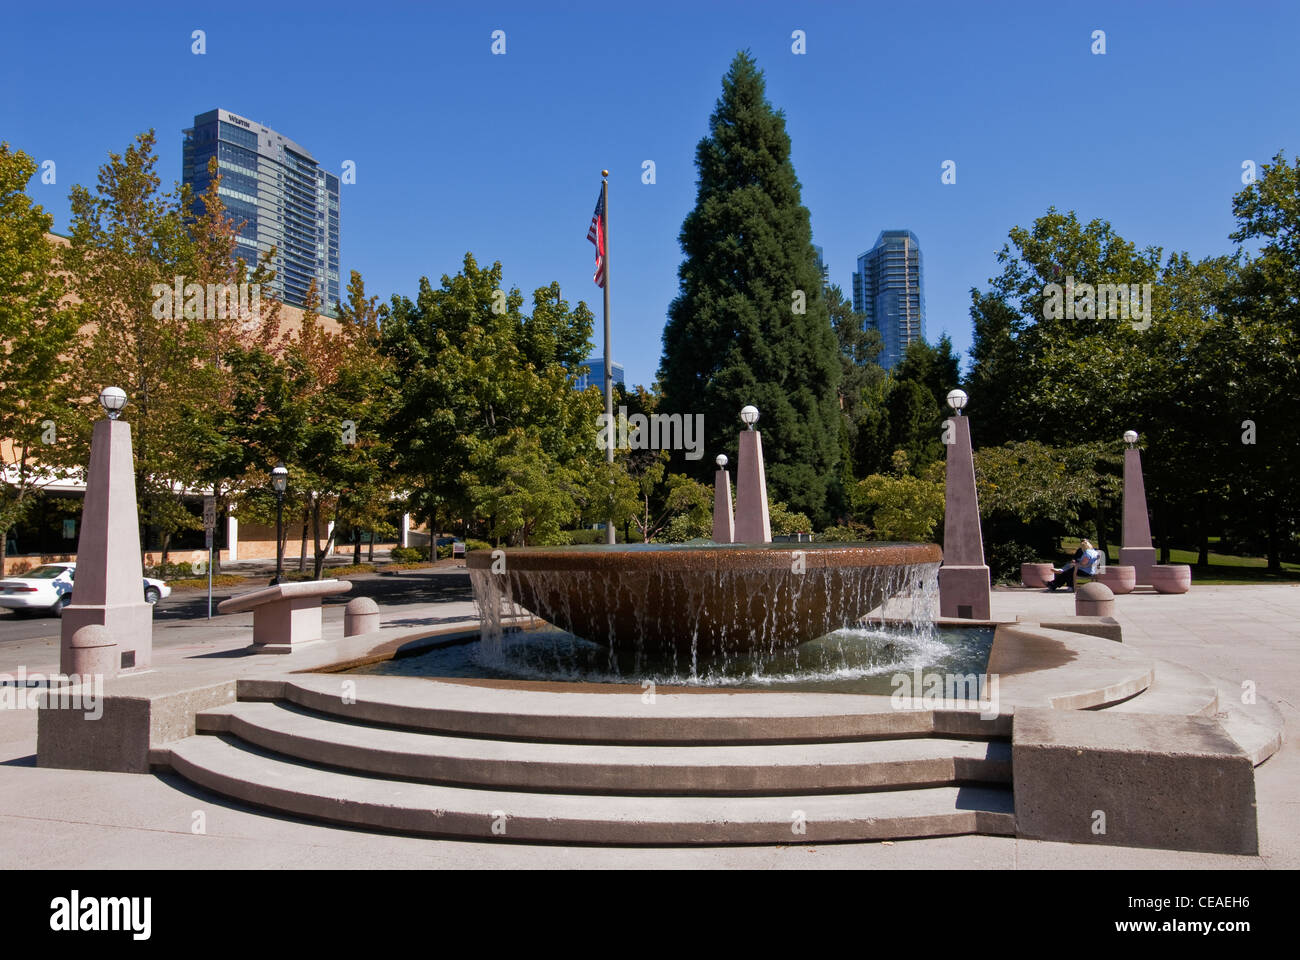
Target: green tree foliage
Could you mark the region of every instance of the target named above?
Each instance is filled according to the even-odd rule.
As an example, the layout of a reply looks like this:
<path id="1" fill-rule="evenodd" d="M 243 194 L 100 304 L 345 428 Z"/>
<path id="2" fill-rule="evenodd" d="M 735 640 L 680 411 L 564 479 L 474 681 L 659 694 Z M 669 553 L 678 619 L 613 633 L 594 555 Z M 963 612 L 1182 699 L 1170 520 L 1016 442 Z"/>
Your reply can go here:
<path id="1" fill-rule="evenodd" d="M 1125 429 L 1137 429 L 1143 438 L 1147 491 L 1157 537 L 1166 552 L 1184 517 L 1209 511 L 1208 503 L 1222 495 L 1223 486 L 1205 466 L 1224 453 L 1221 430 L 1207 429 L 1206 410 L 1222 406 L 1213 400 L 1220 371 L 1200 342 L 1219 322 L 1217 304 L 1234 271 L 1230 257 L 1194 261 L 1184 253 L 1163 257 L 1161 247 L 1135 248 L 1102 219 L 1082 224 L 1074 213 L 1062 214 L 1052 208 L 1029 229 L 1016 227 L 997 258 L 1004 268 L 987 291 L 972 290 L 973 365 L 969 379 L 973 433 L 977 450 L 1030 437 L 1058 449 L 1097 443 L 1113 445 Z M 1148 312 L 1113 317 L 1100 307 L 1099 284 L 1122 284 L 1141 290 L 1149 283 Z M 1051 306 L 1051 283 L 1063 287 L 1072 281 L 1078 306 L 1074 316 L 1057 315 Z M 1086 304 L 1084 283 L 1094 289 L 1093 303 Z"/>
<path id="2" fill-rule="evenodd" d="M 769 517 L 772 536 L 789 536 L 800 533 L 809 534 L 813 533 L 813 526 L 811 520 L 803 513 L 792 511 L 785 503 L 778 501 L 769 503 Z"/>
<path id="3" fill-rule="evenodd" d="M 865 318 L 854 310 L 838 285 L 832 285 L 826 289 L 828 312 L 840 348 L 841 378 L 839 391 L 841 463 L 841 488 L 849 490 L 856 478 L 875 472 L 885 464 L 888 444 L 889 422 L 884 400 L 888 385 L 886 374 L 877 361 L 884 345 L 878 330 L 864 327 Z"/>
<path id="4" fill-rule="evenodd" d="M 53 219 L 25 193 L 27 184 L 38 168 L 33 158 L 0 142 L 0 573 L 3 569 L 10 530 L 26 515 L 42 487 L 59 475 L 49 468 L 58 459 L 47 452 L 58 443 L 58 429 L 68 402 L 68 381 L 59 357 L 74 348 L 77 326 L 74 314 L 59 304 L 66 286 L 58 273 L 55 249 L 46 237 Z"/>
<path id="5" fill-rule="evenodd" d="M 1261 164 L 1259 178 L 1235 195 L 1232 209 L 1238 225 L 1230 238 L 1238 244 L 1242 268 L 1221 287 L 1221 320 L 1203 340 L 1199 367 L 1213 369 L 1216 376 L 1190 399 L 1204 404 L 1207 392 L 1213 392 L 1213 432 L 1233 520 L 1254 531 L 1252 546 L 1266 553 L 1270 570 L 1279 571 L 1284 552 L 1293 552 L 1300 518 L 1295 490 L 1300 489 L 1300 428 L 1291 408 L 1300 392 L 1300 157 L 1290 160 L 1280 151 L 1270 164 Z"/>
<path id="6" fill-rule="evenodd" d="M 1097 443 L 1055 448 L 1030 440 L 975 450 L 974 460 L 985 544 L 1019 543 L 1034 552 L 1040 560 L 1052 559 L 1064 535 L 1099 536 L 1096 521 L 1099 504 L 1115 502 L 1120 494 L 1117 443 Z"/>
<path id="7" fill-rule="evenodd" d="M 710 539 L 712 535 L 712 512 L 713 490 L 690 477 L 678 474 L 670 474 L 666 480 L 667 489 L 659 534 L 655 539 L 659 542 L 681 542 L 694 539 Z"/>
<path id="8" fill-rule="evenodd" d="M 891 473 L 870 475 L 859 482 L 851 494 L 857 519 L 871 524 L 875 539 L 890 541 L 925 542 L 934 540 L 936 530 L 943 519 L 945 496 L 945 468 L 942 462 L 933 462 L 920 477 L 909 473 L 910 464 L 905 453 L 899 451 L 894 454 Z"/>
<path id="9" fill-rule="evenodd" d="M 157 290 L 173 290 L 177 278 L 193 277 L 194 246 L 186 226 L 180 187 L 164 194 L 156 170 L 153 131 L 139 135 L 123 154 L 112 154 L 100 171 L 94 192 L 77 184 L 69 193 L 72 216 L 70 245 L 63 251 L 62 263 L 78 302 L 75 311 L 79 322 L 90 329 L 70 363 L 75 395 L 82 399 L 81 416 L 64 419 L 71 444 L 65 449 L 73 463 L 87 462 L 90 427 L 101 414 L 95 399 L 103 386 L 114 385 L 126 390 L 130 404 L 123 416 L 132 424 L 137 496 L 143 525 L 157 527 L 164 535 L 196 523 L 187 512 L 175 508 L 175 486 L 191 486 L 199 480 L 189 444 L 188 402 L 208 385 L 202 371 L 208 345 L 205 327 L 188 315 L 183 303 L 163 311 Z"/>
<path id="10" fill-rule="evenodd" d="M 766 436 L 767 476 L 774 495 L 823 522 L 835 502 L 841 444 L 838 399 L 841 365 L 812 245 L 808 210 L 802 205 L 783 114 L 767 103 L 763 77 L 752 57 L 742 52 L 732 62 L 706 136 L 697 146 L 698 192 L 695 206 L 683 222 L 680 239 L 685 258 L 679 270 L 680 291 L 669 308 L 660 376 L 665 411 L 704 415 L 707 451 L 733 449 L 740 407 L 751 403 L 759 407 Z M 690 467 L 697 477 L 706 477 L 707 460 Z"/>
<path id="11" fill-rule="evenodd" d="M 603 407 L 598 391 L 574 391 L 571 371 L 589 354 L 592 314 L 583 302 L 571 309 L 555 283 L 534 291 L 531 316 L 522 312 L 524 300 L 517 289 L 505 292 L 500 262 L 485 270 L 467 253 L 461 273 L 443 278 L 437 290 L 423 277 L 415 300 L 394 296 L 381 339 L 383 353 L 391 360 L 399 389 L 387 427 L 397 471 L 410 495 L 412 510 L 438 530 L 440 521 L 457 519 L 485 525 L 498 538 L 518 543 L 571 525 L 594 495 L 590 481 L 605 453 L 597 445 L 597 417 Z M 528 456 L 542 456 L 540 471 L 524 463 Z"/>

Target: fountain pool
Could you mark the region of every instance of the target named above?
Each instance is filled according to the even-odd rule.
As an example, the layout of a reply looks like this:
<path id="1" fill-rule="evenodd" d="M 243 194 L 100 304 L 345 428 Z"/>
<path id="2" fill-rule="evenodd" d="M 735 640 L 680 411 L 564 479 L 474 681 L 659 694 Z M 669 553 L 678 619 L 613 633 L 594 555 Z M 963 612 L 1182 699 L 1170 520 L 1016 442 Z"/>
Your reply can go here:
<path id="1" fill-rule="evenodd" d="M 773 654 L 757 653 L 691 662 L 651 657 L 629 650 L 620 652 L 551 627 L 505 632 L 496 643 L 469 637 L 405 656 L 353 668 L 348 673 L 437 678 L 462 678 L 643 685 L 648 681 L 658 687 L 675 687 L 891 695 L 900 674 L 910 679 L 914 670 L 947 675 L 984 674 L 994 634 L 993 626 L 919 627 L 901 623 L 876 623 L 843 629 Z"/>

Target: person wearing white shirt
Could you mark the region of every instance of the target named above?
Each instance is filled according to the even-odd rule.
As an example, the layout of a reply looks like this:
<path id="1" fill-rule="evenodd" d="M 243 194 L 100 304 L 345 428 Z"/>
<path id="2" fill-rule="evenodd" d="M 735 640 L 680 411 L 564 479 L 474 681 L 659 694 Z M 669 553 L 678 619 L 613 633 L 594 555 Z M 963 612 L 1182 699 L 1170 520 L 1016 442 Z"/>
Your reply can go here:
<path id="1" fill-rule="evenodd" d="M 1072 589 L 1077 573 L 1093 577 L 1100 567 L 1103 557 L 1101 551 L 1093 546 L 1089 540 L 1083 539 L 1073 558 L 1061 568 L 1053 568 L 1056 575 L 1048 585 L 1048 589 L 1052 591 L 1064 586 Z"/>

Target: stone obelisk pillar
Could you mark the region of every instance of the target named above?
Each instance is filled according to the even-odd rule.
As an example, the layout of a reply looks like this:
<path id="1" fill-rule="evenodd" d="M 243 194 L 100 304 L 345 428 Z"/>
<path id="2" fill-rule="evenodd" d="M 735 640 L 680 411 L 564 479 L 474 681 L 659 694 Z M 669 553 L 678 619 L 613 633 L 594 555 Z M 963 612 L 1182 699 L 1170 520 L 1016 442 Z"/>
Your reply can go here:
<path id="1" fill-rule="evenodd" d="M 1140 452 L 1135 445 L 1136 437 L 1134 433 L 1129 447 L 1124 451 L 1123 482 L 1123 529 L 1122 544 L 1119 554 L 1119 564 L 1135 567 L 1135 584 L 1148 586 L 1151 582 L 1150 569 L 1156 565 L 1156 551 L 1152 543 L 1145 493 Z"/>
<path id="2" fill-rule="evenodd" d="M 727 457 L 721 453 L 716 459 L 718 468 L 715 474 L 715 494 L 713 512 L 712 540 L 716 543 L 732 543 L 735 539 L 735 526 L 733 517 L 730 478 L 726 468 Z"/>
<path id="3" fill-rule="evenodd" d="M 67 674 L 101 673 L 111 663 L 111 675 L 148 669 L 151 664 L 152 640 L 152 606 L 144 600 L 143 579 L 130 425 L 117 419 L 103 419 L 94 426 L 71 604 L 62 613 L 60 670 Z M 103 626 L 117 650 L 108 658 L 101 642 L 93 646 L 73 641 L 77 629 L 89 625 Z"/>
<path id="4" fill-rule="evenodd" d="M 972 448 L 968 418 L 959 414 L 948 420 L 946 493 L 943 538 L 943 565 L 939 571 L 940 616 L 982 620 L 990 620 L 990 571 L 984 560 Z M 964 393 L 960 399 L 964 406 Z"/>
<path id="5" fill-rule="evenodd" d="M 757 408 L 746 406 L 740 414 L 749 427 L 740 433 L 738 458 L 734 542 L 743 543 L 771 543 L 770 515 L 766 489 L 765 474 L 760 432 L 753 428 L 758 416 Z"/>

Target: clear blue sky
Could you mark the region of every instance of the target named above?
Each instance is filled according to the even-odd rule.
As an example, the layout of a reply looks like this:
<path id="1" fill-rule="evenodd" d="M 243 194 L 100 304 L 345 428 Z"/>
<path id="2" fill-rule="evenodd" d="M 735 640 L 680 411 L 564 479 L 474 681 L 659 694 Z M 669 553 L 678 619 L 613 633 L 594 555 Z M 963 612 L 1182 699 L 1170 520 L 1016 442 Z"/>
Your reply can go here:
<path id="1" fill-rule="evenodd" d="M 314 2 L 231 5 L 97 3 L 10 6 L 0 25 L 0 137 L 40 159 L 57 161 L 57 184 L 29 188 L 66 232 L 70 185 L 95 183 L 97 167 L 145 128 L 156 128 L 164 181 L 181 177 L 181 132 L 197 113 L 219 106 L 258 120 L 303 144 L 330 170 L 355 160 L 358 183 L 342 186 L 342 268 L 361 270 L 372 293 L 414 295 L 419 277 L 456 273 L 467 249 L 482 262 L 503 261 L 507 282 L 525 292 L 556 279 L 570 301 L 584 299 L 601 315 L 587 232 L 603 166 L 611 169 L 614 353 L 633 382 L 650 383 L 657 369 L 666 307 L 676 292 L 680 225 L 695 198 L 694 153 L 735 50 L 749 48 L 766 74 L 770 101 L 785 111 L 804 199 L 834 280 L 848 291 L 856 259 L 884 228 L 910 228 L 923 244 L 928 339 L 947 332 L 961 352 L 969 348 L 968 290 L 997 272 L 995 256 L 1012 225 L 1027 224 L 1051 205 L 1110 220 L 1126 239 L 1203 256 L 1230 250 L 1230 196 L 1240 188 L 1241 163 L 1300 152 L 1300 3 L 872 3 L 661 2 L 631 4 Z M 206 55 L 190 53 L 194 29 L 206 30 Z M 642 160 L 656 161 L 657 183 L 641 184 Z M 506 55 L 489 52 L 495 29 L 506 31 Z M 944 160 L 957 163 L 956 185 L 939 181 Z M 791 53 L 794 29 L 806 31 L 807 54 Z M 1106 31 L 1106 55 L 1089 52 L 1096 29 Z"/>

